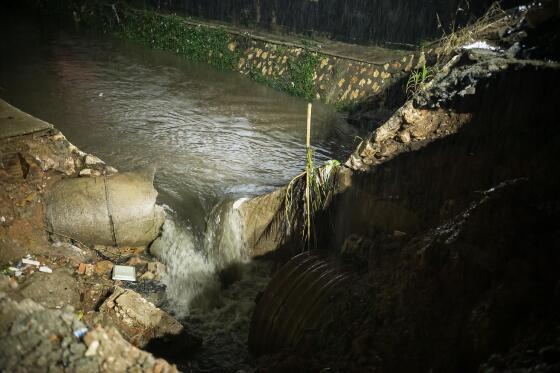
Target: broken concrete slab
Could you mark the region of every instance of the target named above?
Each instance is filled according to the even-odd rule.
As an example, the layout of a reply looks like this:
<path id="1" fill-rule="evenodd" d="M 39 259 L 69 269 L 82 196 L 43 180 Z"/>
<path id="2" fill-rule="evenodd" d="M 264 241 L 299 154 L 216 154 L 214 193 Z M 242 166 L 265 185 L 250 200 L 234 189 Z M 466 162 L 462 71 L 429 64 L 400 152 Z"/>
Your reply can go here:
<path id="1" fill-rule="evenodd" d="M 99 310 L 100 317 L 103 322 L 114 325 L 127 340 L 136 346 L 141 348 L 147 345 L 152 339 L 172 335 L 178 335 L 182 333 L 184 328 L 176 319 L 146 300 L 136 292 L 116 286 L 113 292 L 105 301 L 101 306 Z"/>
<path id="2" fill-rule="evenodd" d="M 0 139 L 24 135 L 46 130 L 52 129 L 53 125 L 32 116 L 12 106 L 5 101 L 0 99 Z"/>

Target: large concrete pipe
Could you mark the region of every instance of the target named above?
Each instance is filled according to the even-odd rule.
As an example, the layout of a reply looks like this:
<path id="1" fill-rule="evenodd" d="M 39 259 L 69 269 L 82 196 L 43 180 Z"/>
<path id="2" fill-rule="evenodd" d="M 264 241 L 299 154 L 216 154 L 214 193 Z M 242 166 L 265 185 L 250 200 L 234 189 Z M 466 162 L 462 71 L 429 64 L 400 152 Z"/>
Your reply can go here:
<path id="1" fill-rule="evenodd" d="M 338 300 L 348 300 L 346 282 L 351 275 L 339 269 L 337 264 L 320 255 L 311 253 L 304 253 L 296 256 L 283 266 L 273 278 L 259 300 L 252 317 L 249 338 L 249 347 L 252 353 L 257 356 L 278 351 L 284 348 L 298 349 L 305 340 L 306 333 L 315 332 L 339 316 L 335 310 Z"/>
<path id="2" fill-rule="evenodd" d="M 87 244 L 97 244 L 111 246 L 143 246 L 148 244 L 156 238 L 165 219 L 163 209 L 156 204 L 157 191 L 153 187 L 154 170 L 146 170 L 139 172 L 122 173 L 111 177 L 73 178 L 61 180 L 52 187 L 45 200 L 46 208 L 46 221 L 48 229 L 55 234 L 67 236 Z"/>

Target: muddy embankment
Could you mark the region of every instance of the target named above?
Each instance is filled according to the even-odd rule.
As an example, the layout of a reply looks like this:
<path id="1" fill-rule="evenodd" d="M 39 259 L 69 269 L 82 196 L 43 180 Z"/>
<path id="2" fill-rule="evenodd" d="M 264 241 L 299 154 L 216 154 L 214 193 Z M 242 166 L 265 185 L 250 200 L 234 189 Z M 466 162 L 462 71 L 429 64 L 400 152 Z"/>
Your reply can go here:
<path id="1" fill-rule="evenodd" d="M 293 258 L 278 273 L 260 299 L 253 318 L 250 347 L 269 371 L 328 368 L 344 371 L 467 371 L 557 371 L 560 367 L 559 268 L 560 205 L 558 195 L 560 180 L 557 172 L 560 138 L 556 130 L 557 114 L 555 103 L 560 93 L 560 68 L 557 51 L 546 40 L 558 40 L 559 15 L 556 1 L 516 13 L 516 20 L 489 43 L 496 48 L 458 48 L 432 81 L 362 142 L 340 173 L 338 192 L 329 207 L 315 219 L 318 252 Z M 279 242 L 280 251 L 297 252 L 303 244 L 294 237 Z"/>

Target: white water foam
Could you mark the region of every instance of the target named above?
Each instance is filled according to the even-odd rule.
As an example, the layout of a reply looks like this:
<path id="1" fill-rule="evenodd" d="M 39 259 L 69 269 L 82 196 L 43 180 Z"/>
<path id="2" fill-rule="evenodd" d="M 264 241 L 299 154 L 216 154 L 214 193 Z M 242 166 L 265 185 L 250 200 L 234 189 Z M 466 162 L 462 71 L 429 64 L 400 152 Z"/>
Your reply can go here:
<path id="1" fill-rule="evenodd" d="M 169 212 L 160 237 L 154 244 L 158 246 L 162 260 L 167 267 L 167 271 L 162 280 L 167 287 L 167 297 L 170 309 L 180 318 L 187 316 L 193 309 L 210 310 L 224 304 L 220 294 L 221 287 L 220 273 L 229 268 L 238 266 L 249 261 L 246 245 L 243 236 L 243 220 L 242 213 L 239 208 L 243 201 L 227 201 L 219 204 L 212 210 L 208 219 L 206 231 L 203 239 L 198 239 L 187 226 L 174 220 Z"/>

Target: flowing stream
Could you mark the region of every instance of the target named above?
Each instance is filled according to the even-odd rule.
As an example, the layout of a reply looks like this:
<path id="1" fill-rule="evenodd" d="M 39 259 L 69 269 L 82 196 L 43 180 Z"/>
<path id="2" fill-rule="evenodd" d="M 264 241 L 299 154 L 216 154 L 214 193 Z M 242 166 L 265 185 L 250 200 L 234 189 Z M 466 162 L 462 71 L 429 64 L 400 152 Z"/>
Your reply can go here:
<path id="1" fill-rule="evenodd" d="M 204 339 L 204 348 L 192 359 L 194 371 L 234 371 L 249 366 L 246 341 L 249 322 L 256 295 L 267 284 L 271 269 L 269 263 L 249 260 L 245 254 L 235 207 L 245 198 L 268 192 L 286 183 L 305 168 L 305 126 L 306 102 L 255 83 L 237 73 L 217 70 L 208 66 L 186 61 L 172 54 L 149 49 L 106 36 L 90 35 L 73 31 L 50 31 L 31 17 L 11 14 L 0 15 L 0 97 L 23 110 L 54 124 L 78 147 L 101 158 L 122 171 L 153 164 L 157 169 L 155 185 L 159 193 L 159 202 L 167 207 L 169 217 L 162 236 L 168 273 L 164 281 L 167 286 L 167 308 Z M 312 140 L 317 163 L 330 159 L 345 159 L 352 149 L 357 134 L 332 107 L 314 104 Z M 217 274 L 223 263 L 238 263 L 234 282 L 224 287 Z M 220 256 L 209 256 L 206 251 L 219 238 L 221 243 Z"/>

